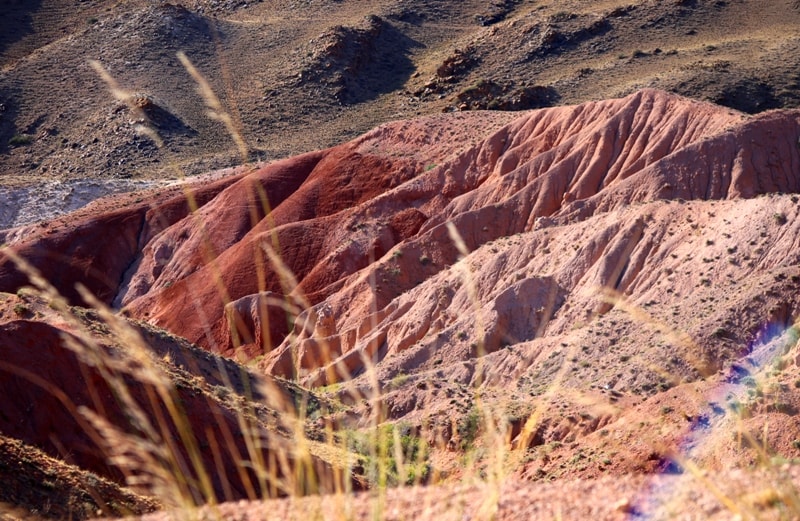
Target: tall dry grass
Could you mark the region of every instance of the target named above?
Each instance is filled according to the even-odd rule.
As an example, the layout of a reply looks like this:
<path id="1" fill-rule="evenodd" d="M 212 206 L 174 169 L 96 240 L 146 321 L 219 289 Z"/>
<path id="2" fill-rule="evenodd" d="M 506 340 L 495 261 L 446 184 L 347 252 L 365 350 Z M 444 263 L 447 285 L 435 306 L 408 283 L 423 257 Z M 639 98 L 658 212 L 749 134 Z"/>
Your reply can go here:
<path id="1" fill-rule="evenodd" d="M 96 408 L 74 406 L 67 397 L 60 397 L 104 452 L 109 463 L 123 472 L 127 486 L 157 499 L 164 508 L 179 508 L 190 519 L 196 506 L 213 505 L 242 497 L 230 485 L 234 479 L 243 485 L 246 499 L 294 497 L 325 492 L 344 501 L 338 519 L 351 519 L 347 502 L 356 500 L 356 489 L 366 488 L 372 519 L 382 519 L 387 511 L 387 492 L 393 488 L 444 483 L 479 484 L 482 496 L 478 511 L 456 513 L 475 519 L 494 520 L 501 500 L 503 485 L 525 465 L 531 442 L 551 404 L 558 398 L 576 398 L 576 391 L 566 386 L 567 360 L 578 353 L 573 344 L 543 395 L 538 398 L 513 441 L 505 406 L 485 397 L 480 381 L 475 387 L 473 407 L 465 425 L 470 441 L 453 460 L 461 462 L 442 473 L 435 456 L 454 453 L 448 442 L 421 428 L 390 420 L 383 399 L 388 383 L 380 380 L 374 359 L 363 354 L 360 380 L 369 383 L 366 393 L 353 387 L 335 385 L 325 389 L 300 389 L 295 383 L 257 376 L 251 368 L 239 367 L 240 374 L 231 374 L 231 364 L 217 364 L 218 376 L 235 400 L 225 402 L 213 398 L 211 386 L 199 382 L 196 389 L 207 394 L 208 422 L 216 422 L 226 410 L 235 416 L 235 430 L 220 422 L 218 430 L 199 433 L 185 409 L 174 365 L 168 356 L 159 357 L 136 324 L 101 303 L 84 289 L 79 290 L 110 333 L 101 340 L 82 316 L 84 312 L 73 307 L 31 266 L 8 249 L 4 250 L 31 280 L 30 292 L 58 313 L 75 334 L 65 338 L 66 346 L 88 366 L 98 371 L 130 421 L 125 427 L 108 420 L 99 401 Z M 282 260 L 276 233 L 253 262 L 260 290 L 266 290 L 268 272 L 278 276 L 285 299 L 260 300 L 262 318 L 268 305 L 286 310 L 291 342 L 304 330 L 293 326 L 313 306 L 299 291 L 298 280 Z M 702 375 L 706 370 L 691 339 L 624 300 L 623 296 L 604 291 L 604 298 L 613 306 L 628 313 L 645 327 L 653 327 L 677 346 Z M 195 82 L 211 116 L 225 125 L 244 161 L 247 157 L 247 144 L 234 120 L 207 82 L 184 54 L 178 57 Z M 758 519 L 759 512 L 741 497 L 725 495 L 710 476 L 684 455 L 672 451 L 670 457 L 700 485 L 715 494 L 726 510 L 745 519 Z M 774 500 L 783 502 L 791 515 L 800 513 L 796 489 L 780 475 L 764 445 L 742 427 L 741 434 L 756 449 L 763 466 L 775 470 Z M 459 262 L 454 269 L 460 270 L 476 319 L 478 363 L 486 363 L 486 325 L 474 277 L 467 262 Z M 116 97 L 143 121 L 148 119 L 133 102 L 133 94 L 120 86 L 98 62 L 91 63 Z M 338 413 L 360 403 L 371 403 L 369 416 L 352 425 L 336 419 Z M 269 195 L 259 186 L 250 202 L 270 219 Z M 453 223 L 447 229 L 463 260 L 471 254 Z M 248 334 L 232 317 L 230 334 L 238 346 Z M 224 302 L 231 301 L 218 269 L 214 268 L 216 288 Z M 164 146 L 153 125 L 142 124 L 140 131 L 160 146 Z M 205 233 L 206 264 L 213 266 L 216 258 L 214 245 Z M 225 476 L 226 458 L 236 458 L 237 476 Z M 334 359 L 333 349 L 321 339 L 322 359 Z M 185 193 L 194 213 L 198 208 L 189 190 Z M 342 371 L 336 378 L 346 382 L 354 376 Z M 272 348 L 268 333 L 264 335 L 264 350 Z M 270 411 L 272 421 L 264 421 L 263 410 Z M 253 226 L 259 219 L 259 212 L 252 211 Z M 651 369 L 669 375 L 665 367 Z M 118 349 L 108 350 L 109 338 Z M 171 162 L 177 174 L 182 177 L 176 162 Z"/>

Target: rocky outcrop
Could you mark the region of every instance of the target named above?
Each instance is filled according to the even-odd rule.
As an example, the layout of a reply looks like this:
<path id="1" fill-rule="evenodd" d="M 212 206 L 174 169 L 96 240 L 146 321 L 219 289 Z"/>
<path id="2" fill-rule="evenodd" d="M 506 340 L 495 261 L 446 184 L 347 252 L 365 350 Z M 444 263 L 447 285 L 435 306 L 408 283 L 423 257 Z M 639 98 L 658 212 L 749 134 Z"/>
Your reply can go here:
<path id="1" fill-rule="evenodd" d="M 315 49 L 309 61 L 298 75 L 301 84 L 309 81 L 323 87 L 338 103 L 350 105 L 360 103 L 396 89 L 406 81 L 414 71 L 414 66 L 408 57 L 412 49 L 421 46 L 389 22 L 376 15 L 368 15 L 355 26 L 334 26 L 311 41 Z"/>

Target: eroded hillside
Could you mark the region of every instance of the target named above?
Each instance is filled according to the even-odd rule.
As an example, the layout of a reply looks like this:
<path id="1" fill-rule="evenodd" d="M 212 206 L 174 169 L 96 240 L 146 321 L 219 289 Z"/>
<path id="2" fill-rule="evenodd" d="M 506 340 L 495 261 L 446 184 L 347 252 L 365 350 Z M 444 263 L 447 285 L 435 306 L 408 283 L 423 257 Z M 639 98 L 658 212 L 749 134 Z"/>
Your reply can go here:
<path id="1" fill-rule="evenodd" d="M 757 444 L 730 441 L 732 435 L 748 441 L 762 433 L 771 453 L 793 458 L 800 397 L 794 322 L 798 312 L 797 193 L 800 188 L 800 116 L 797 111 L 773 111 L 756 116 L 654 90 L 643 90 L 624 98 L 520 113 L 476 112 L 440 115 L 384 125 L 350 142 L 255 168 L 244 168 L 215 180 L 101 200 L 66 218 L 5 232 L 5 241 L 74 304 L 88 304 L 74 288 L 77 281 L 125 315 L 165 329 L 209 350 L 252 365 L 265 375 L 290 379 L 340 405 L 321 410 L 307 427 L 310 438 L 321 443 L 331 433 L 366 429 L 376 421 L 402 425 L 429 446 L 433 474 L 452 481 L 464 472 L 460 459 L 501 433 L 513 454 L 524 456 L 511 467 L 517 477 L 534 480 L 676 470 L 684 456 L 710 470 L 746 466 L 760 458 Z M 7 257 L 0 268 L 0 290 L 14 293 L 27 279 Z M 480 457 L 475 463 L 488 473 L 490 462 Z M 492 428 L 478 421 L 486 413 Z"/>

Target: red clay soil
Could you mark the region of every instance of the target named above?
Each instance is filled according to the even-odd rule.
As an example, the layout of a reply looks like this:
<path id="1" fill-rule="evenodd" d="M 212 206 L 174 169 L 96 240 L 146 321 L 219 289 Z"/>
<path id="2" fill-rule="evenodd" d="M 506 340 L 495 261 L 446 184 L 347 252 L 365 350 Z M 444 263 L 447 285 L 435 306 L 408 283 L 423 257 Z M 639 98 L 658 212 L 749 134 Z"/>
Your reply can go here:
<path id="1" fill-rule="evenodd" d="M 386 125 L 350 143 L 283 161 L 199 189 L 194 196 L 199 210 L 189 215 L 184 196 L 154 195 L 111 211 L 96 209 L 64 222 L 26 230 L 12 248 L 35 265 L 71 300 L 78 301 L 72 285 L 79 280 L 106 302 L 124 306 L 129 314 L 149 320 L 214 351 L 231 356 L 240 346 L 233 340 L 225 304 L 266 292 L 285 294 L 286 289 L 266 258 L 264 244 L 274 247 L 299 284 L 293 291 L 316 304 L 329 297 L 342 341 L 339 351 L 356 353 L 355 338 L 364 334 L 363 320 L 377 310 L 385 315 L 400 303 L 394 299 L 454 262 L 458 256 L 443 223 L 454 222 L 471 252 L 487 242 L 542 227 L 585 219 L 633 204 L 662 199 L 735 199 L 798 190 L 797 112 L 770 113 L 751 119 L 727 109 L 648 89 L 623 99 L 516 114 L 500 113 L 434 117 Z M 272 350 L 272 345 L 251 345 L 255 338 L 269 338 L 276 347 L 287 331 L 286 320 L 271 320 L 268 326 L 252 316 L 242 320 L 265 332 L 240 331 L 248 358 Z M 24 280 L 6 260 L 0 266 L 0 289 L 13 292 Z M 608 285 L 625 291 L 610 278 L 623 248 L 613 258 L 604 257 L 607 268 L 583 284 Z M 288 343 L 269 354 L 281 374 L 289 375 L 298 369 L 286 367 Z M 374 289 L 370 280 L 383 277 L 394 264 L 401 274 Z M 640 234 L 635 216 L 630 224 L 618 223 L 635 236 Z M 424 253 L 432 262 L 419 262 Z"/>
<path id="2" fill-rule="evenodd" d="M 79 281 L 101 300 L 110 303 L 118 291 L 126 270 L 139 257 L 139 252 L 153 236 L 189 215 L 192 209 L 202 205 L 237 178 L 235 171 L 226 179 L 208 183 L 188 183 L 182 186 L 141 194 L 128 194 L 102 199 L 68 216 L 30 226 L 0 232 L 0 236 L 8 244 L 19 242 L 26 244 L 18 250 L 70 301 L 77 303 L 82 301 L 75 289 L 75 283 Z M 27 278 L 18 271 L 13 263 L 4 260 L 0 266 L 5 288 L 20 287 L 26 284 Z"/>
<path id="3" fill-rule="evenodd" d="M 369 395 L 377 380 L 384 414 L 420 429 L 431 445 L 443 439 L 442 459 L 457 460 L 458 449 L 481 439 L 463 428 L 479 396 L 501 416 L 510 446 L 529 452 L 516 475 L 532 480 L 672 470 L 674 453 L 683 451 L 713 469 L 749 464 L 756 456 L 748 443 L 729 444 L 733 431 L 764 432 L 775 455 L 794 457 L 800 390 L 791 382 L 800 375 L 793 325 L 800 311 L 800 259 L 797 246 L 800 179 L 800 111 L 775 111 L 753 116 L 654 90 L 644 90 L 624 98 L 521 113 L 486 112 L 449 114 L 387 124 L 341 146 L 260 166 L 209 185 L 195 185 L 197 212 L 180 193 L 158 193 L 100 203 L 58 223 L 5 232 L 5 241 L 77 304 L 73 286 L 79 280 L 125 313 L 164 328 L 219 354 L 254 359 L 266 374 L 295 378 L 308 388 L 326 386 L 344 400 Z M 377 408 L 364 401 L 332 421 L 363 427 Z M 7 258 L 0 263 L 0 290 L 14 292 L 24 282 Z M 68 258 L 52 252 L 53 244 L 76 253 Z M 464 242 L 461 252 L 451 236 L 450 224 Z M 532 411 L 541 411 L 535 424 L 524 426 Z M 268 258 L 275 250 L 285 270 Z M 105 276 L 91 276 L 90 265 Z"/>
<path id="4" fill-rule="evenodd" d="M 231 368 L 228 376 L 218 375 L 224 364 L 209 362 L 175 339 L 141 330 L 153 350 L 164 353 L 153 372 L 146 363 L 139 367 L 123 353 L 131 347 L 123 347 L 104 322 L 91 312 L 72 310 L 85 319 L 84 328 L 66 321 L 36 297 L 24 294 L 19 296 L 3 295 L 0 307 L 1 395 L 8 398 L 0 400 L 0 431 L 5 435 L 78 467 L 120 484 L 131 484 L 139 493 L 163 495 L 155 462 L 170 466 L 167 456 L 158 451 L 165 448 L 179 460 L 180 470 L 172 469 L 194 483 L 187 485 L 186 494 L 200 504 L 209 501 L 211 493 L 217 501 L 258 497 L 259 481 L 242 461 L 256 459 L 242 433 L 242 421 L 247 421 L 262 438 L 261 459 L 274 470 L 276 479 L 295 466 L 293 453 L 287 447 L 287 434 L 283 426 L 262 424 L 263 418 L 242 420 L 248 413 L 236 408 L 235 394 L 243 392 L 239 367 Z M 172 415 L 157 387 L 158 378 L 167 379 L 172 401 L 178 405 L 181 414 Z M 92 342 L 99 344 L 107 364 L 98 364 L 95 358 L 77 353 L 69 343 L 80 345 L 90 354 Z M 308 463 L 319 476 L 330 477 L 330 465 L 312 456 Z M 229 385 L 222 394 L 213 390 L 222 383 L 202 376 L 212 366 L 218 378 L 228 378 Z M 97 426 L 83 411 L 84 407 L 100 415 L 117 434 Z M 284 490 L 275 482 L 270 487 L 271 495 L 309 492 L 314 490 Z M 212 491 L 204 491 L 197 481 L 203 473 L 208 476 Z M 191 460 L 187 435 L 194 440 L 199 460 Z M 156 431 L 157 440 L 149 437 L 143 423 L 149 423 Z M 142 416 L 125 400 L 124 391 L 140 409 Z M 319 484 L 322 491 L 332 478 Z M 111 385 L 118 380 L 122 386 Z"/>

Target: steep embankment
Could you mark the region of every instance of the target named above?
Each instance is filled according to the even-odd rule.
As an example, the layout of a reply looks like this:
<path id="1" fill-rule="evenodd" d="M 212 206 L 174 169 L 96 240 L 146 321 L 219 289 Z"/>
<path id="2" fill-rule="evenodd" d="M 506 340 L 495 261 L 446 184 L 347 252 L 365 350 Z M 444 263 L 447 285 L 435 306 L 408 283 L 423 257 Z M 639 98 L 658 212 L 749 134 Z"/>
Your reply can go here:
<path id="1" fill-rule="evenodd" d="M 369 393 L 377 380 L 389 419 L 405 419 L 445 453 L 475 442 L 476 433 L 464 428 L 476 394 L 500 414 L 513 446 L 532 453 L 520 473 L 532 478 L 668 469 L 669 455 L 691 446 L 691 456 L 717 467 L 748 461 L 748 446 L 725 444 L 740 417 L 726 412 L 747 407 L 749 433 L 769 422 L 770 445 L 785 455 L 797 450 L 790 439 L 800 395 L 790 383 L 798 374 L 790 328 L 800 311 L 797 204 L 800 187 L 800 112 L 788 111 L 751 116 L 654 90 L 644 90 L 625 98 L 523 113 L 462 113 L 387 124 L 347 144 L 274 163 L 192 189 L 194 204 L 181 194 L 152 192 L 147 199 L 121 198 L 112 212 L 99 203 L 71 220 L 6 233 L 6 241 L 71 298 L 77 298 L 71 286 L 79 280 L 126 313 L 165 328 L 220 354 L 259 359 L 259 366 L 269 374 L 296 378 L 312 388 L 351 379 L 336 391 L 344 400 Z M 769 389 L 751 393 L 743 378 L 780 366 Z M 6 259 L 0 267 L 0 289 L 13 292 L 24 280 Z M 333 423 L 366 424 L 372 404 L 356 402 L 348 417 L 332 417 Z M 52 257 L 53 250 L 68 245 L 74 255 Z"/>
<path id="2" fill-rule="evenodd" d="M 104 319 L 95 311 L 79 308 L 61 309 L 61 305 L 24 290 L 16 295 L 0 293 L 0 394 L 6 398 L 0 400 L 0 468 L 4 473 L 25 463 L 23 474 L 7 480 L 2 500 L 36 511 L 37 507 L 49 516 L 86 518 L 102 513 L 119 515 L 179 504 L 213 502 L 257 497 L 330 491 L 349 476 L 349 472 L 320 457 L 314 448 L 298 456 L 287 417 L 293 417 L 293 404 L 314 400 L 295 387 L 279 381 L 259 379 L 234 362 L 218 358 L 167 333 L 139 323 Z M 26 490 L 25 483 L 43 473 L 49 477 L 49 497 L 70 502 L 49 510 L 39 486 Z M 295 474 L 309 476 L 307 483 L 295 478 Z M 262 462 L 257 471 L 254 462 Z"/>

